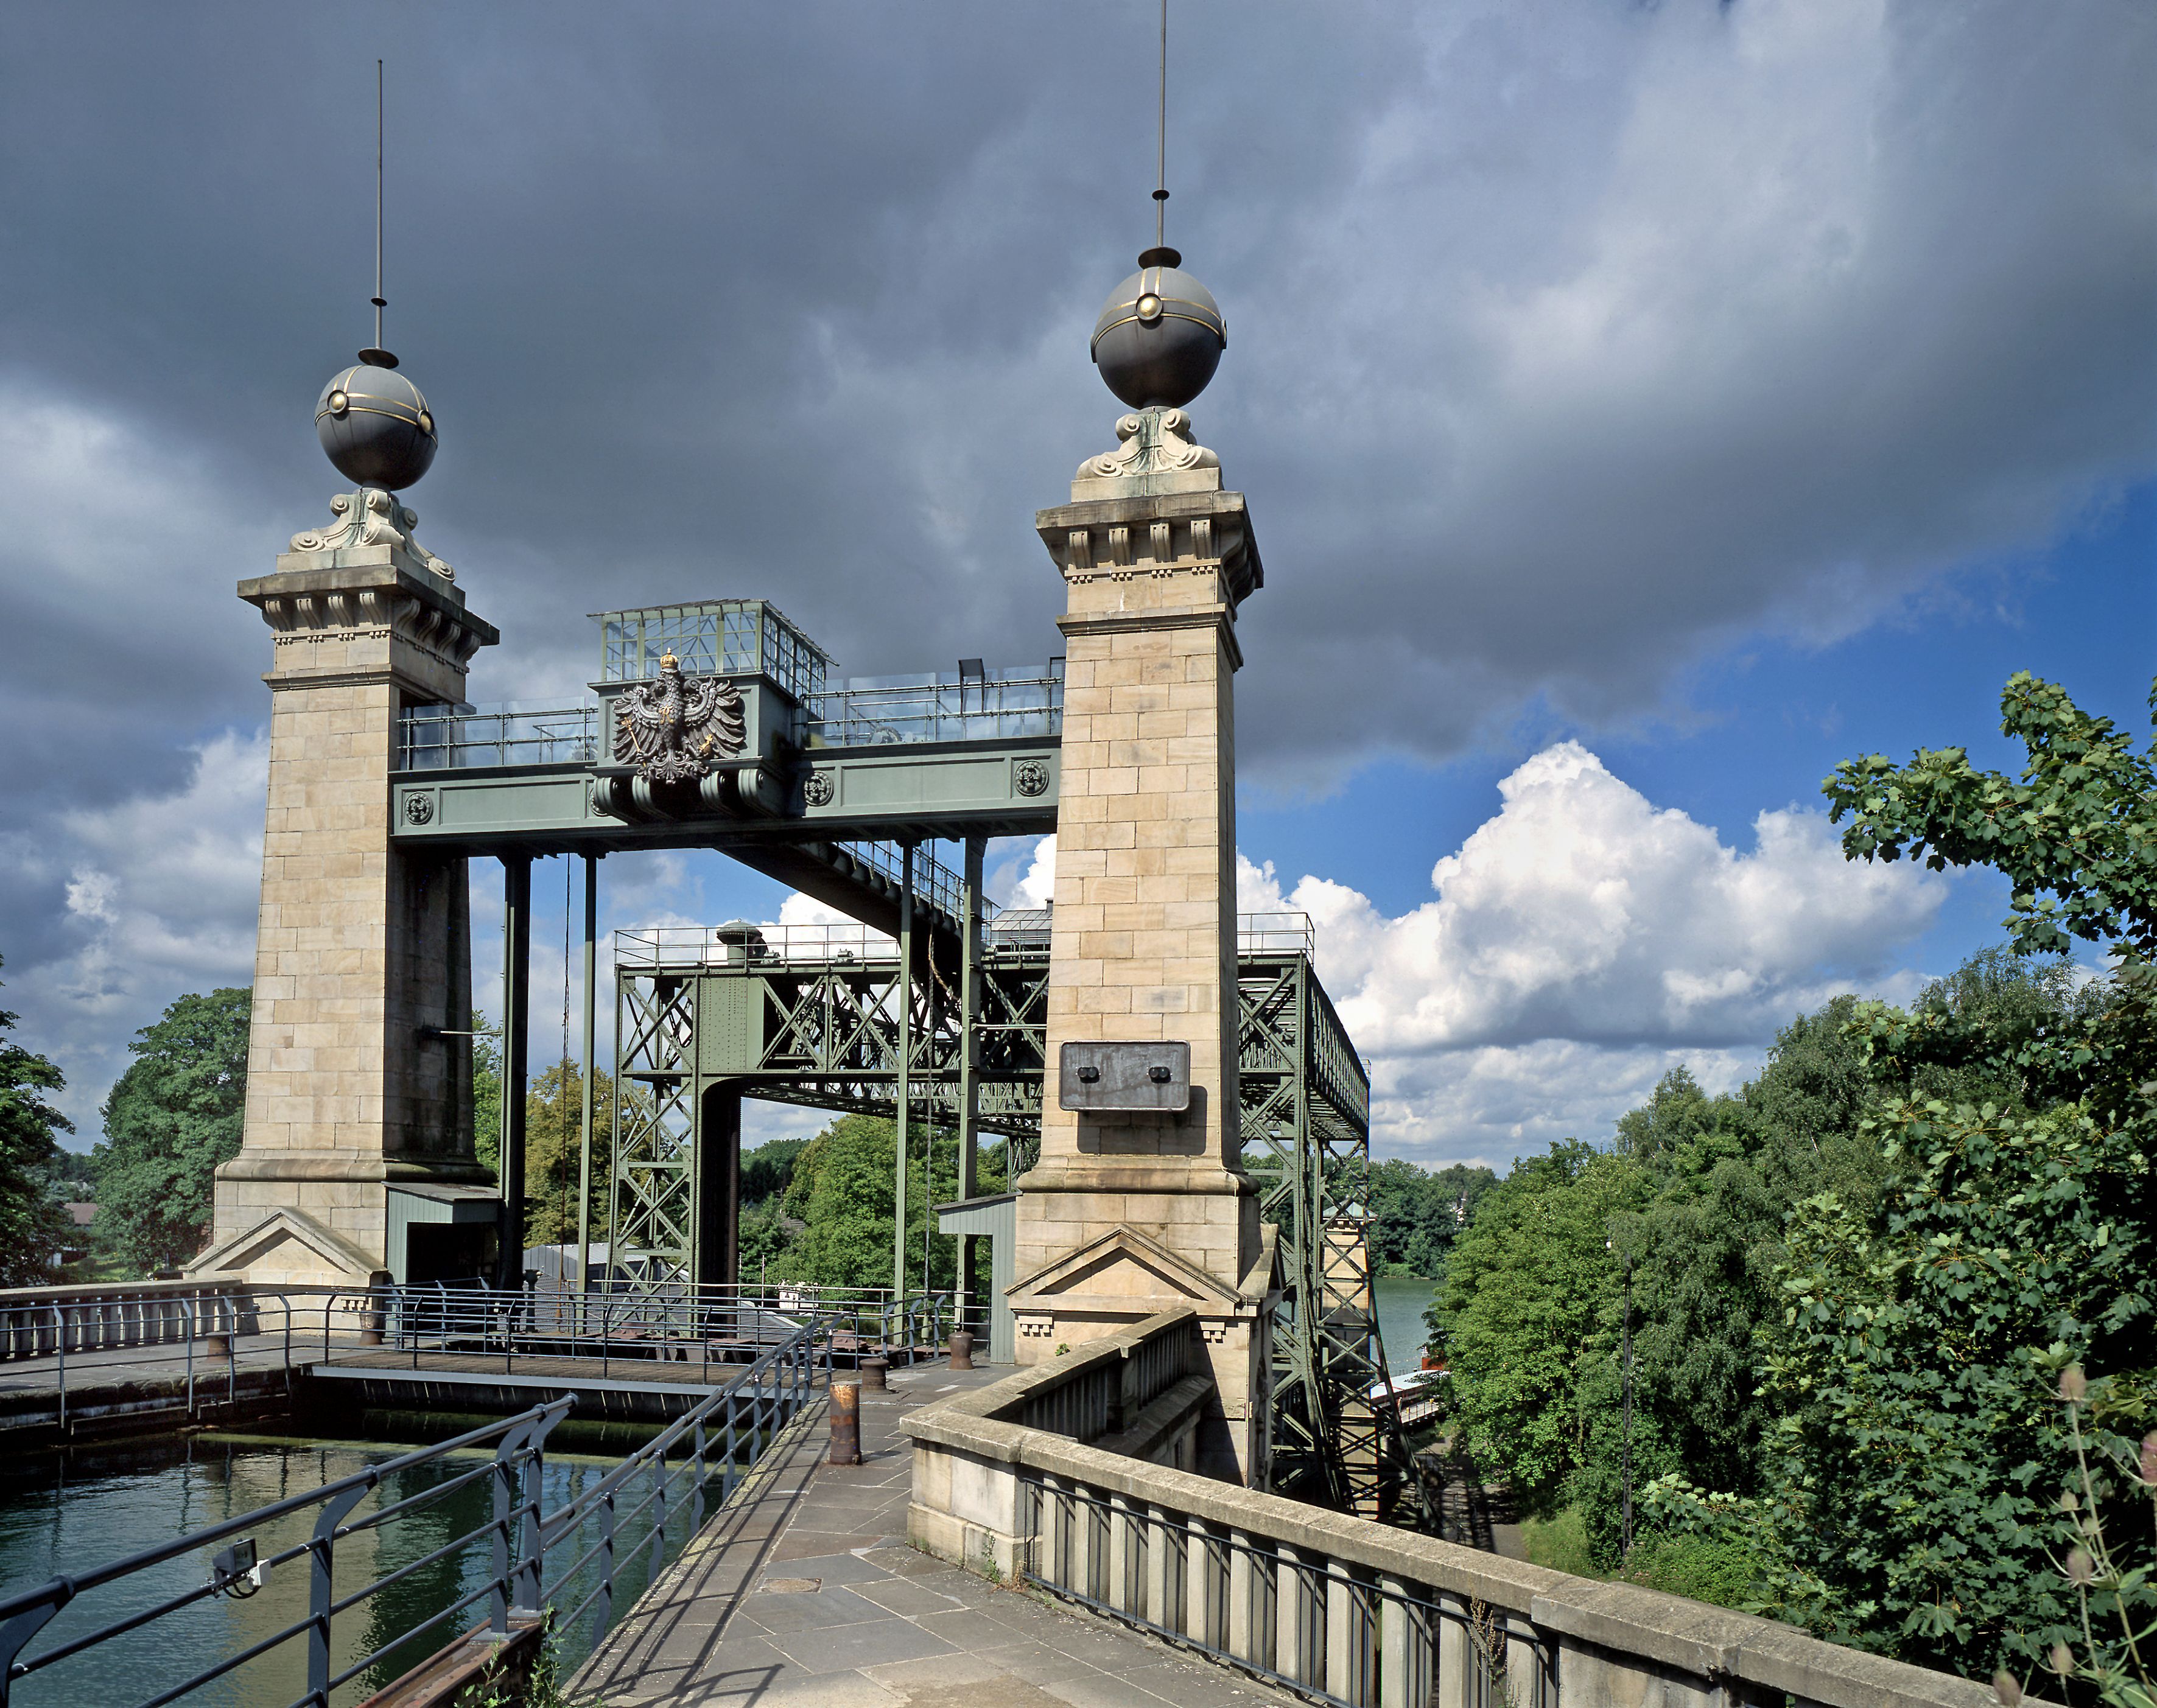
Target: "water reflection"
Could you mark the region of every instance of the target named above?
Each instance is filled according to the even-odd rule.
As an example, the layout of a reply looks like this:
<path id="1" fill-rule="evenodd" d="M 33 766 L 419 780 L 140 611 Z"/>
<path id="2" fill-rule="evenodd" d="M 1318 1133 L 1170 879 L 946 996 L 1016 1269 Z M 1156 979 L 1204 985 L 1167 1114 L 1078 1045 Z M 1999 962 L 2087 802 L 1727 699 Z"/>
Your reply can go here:
<path id="1" fill-rule="evenodd" d="M 381 1464 L 409 1449 L 393 1445 L 203 1436 L 18 1457 L 0 1468 L 0 1583 L 11 1593 L 61 1572 L 76 1572 Z M 306 1615 L 309 1572 L 304 1556 L 275 1569 L 260 1591 L 243 1599 L 208 1598 L 17 1682 L 10 1695 L 18 1708 L 121 1708 L 148 1700 Z M 334 1695 L 337 1705 L 358 1701 L 487 1615 L 485 1594 L 462 1612 L 412 1636 L 429 1619 L 479 1590 L 491 1572 L 491 1544 L 484 1534 L 362 1602 L 332 1623 L 332 1673 L 388 1650 Z M 336 1548 L 335 1588 L 340 1597 L 417 1561 L 488 1521 L 492 1511 L 492 1478 L 478 1477 L 383 1526 L 343 1537 Z M 206 1582 L 210 1548 L 190 1553 L 76 1599 L 28 1646 L 23 1659 Z M 306 1692 L 306 1639 L 297 1637 L 178 1700 L 203 1708 L 284 1708 Z M 393 1474 L 353 1512 L 353 1520 L 443 1484 L 491 1460 L 490 1453 L 459 1453 Z M 542 1510 L 552 1511 L 600 1479 L 615 1460 L 555 1453 L 543 1468 Z M 613 1606 L 626 1610 L 649 1581 L 652 1551 L 622 1546 Z M 254 1536 L 262 1559 L 307 1539 L 317 1515 L 308 1509 L 264 1527 Z M 663 1557 L 671 1558 L 687 1536 L 690 1489 L 686 1474 L 676 1484 Z M 587 1616 L 559 1633 L 564 1674 L 589 1652 L 592 1621 Z M 568 1609 L 595 1584 L 596 1561 L 569 1582 L 548 1582 L 548 1603 Z M 571 1561 L 597 1537 L 596 1520 L 555 1557 Z M 650 1480 L 640 1475 L 625 1508 L 643 1496 Z"/>

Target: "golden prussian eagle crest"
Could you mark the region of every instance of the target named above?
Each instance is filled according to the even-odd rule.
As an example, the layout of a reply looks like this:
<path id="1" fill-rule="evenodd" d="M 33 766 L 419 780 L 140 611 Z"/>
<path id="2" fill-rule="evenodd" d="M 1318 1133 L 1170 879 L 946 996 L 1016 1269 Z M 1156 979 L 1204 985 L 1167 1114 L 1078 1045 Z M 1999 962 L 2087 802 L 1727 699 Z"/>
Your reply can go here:
<path id="1" fill-rule="evenodd" d="M 615 703 L 615 762 L 633 765 L 639 776 L 652 783 L 691 783 L 705 776 L 714 763 L 740 754 L 745 738 L 744 708 L 740 693 L 723 679 L 685 677 L 671 651 L 662 656 L 656 679 L 629 686 Z"/>

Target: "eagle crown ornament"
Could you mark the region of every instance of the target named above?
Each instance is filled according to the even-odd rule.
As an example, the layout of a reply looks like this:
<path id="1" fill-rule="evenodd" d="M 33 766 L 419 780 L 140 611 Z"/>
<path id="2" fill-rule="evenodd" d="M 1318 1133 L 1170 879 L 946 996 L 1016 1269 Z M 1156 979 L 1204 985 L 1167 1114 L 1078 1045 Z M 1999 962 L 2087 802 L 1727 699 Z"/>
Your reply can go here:
<path id="1" fill-rule="evenodd" d="M 672 651 L 662 655 L 656 678 L 629 686 L 615 702 L 614 757 L 616 763 L 633 765 L 639 777 L 653 783 L 693 783 L 706 775 L 716 763 L 741 754 L 746 737 L 743 697 L 731 682 L 715 677 L 699 678 L 684 675 Z"/>

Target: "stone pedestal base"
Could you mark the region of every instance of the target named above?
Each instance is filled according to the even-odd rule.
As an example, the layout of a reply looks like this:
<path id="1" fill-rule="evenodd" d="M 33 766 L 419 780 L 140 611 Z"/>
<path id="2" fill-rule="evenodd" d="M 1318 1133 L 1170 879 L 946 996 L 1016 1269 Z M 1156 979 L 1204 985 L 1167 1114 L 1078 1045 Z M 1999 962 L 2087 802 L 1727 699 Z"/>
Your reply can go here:
<path id="1" fill-rule="evenodd" d="M 1233 1289 L 1144 1228 L 1120 1222 L 1063 1250 L 1054 1259 L 1012 1285 L 1008 1295 L 1015 1320 L 1017 1361 L 1023 1367 L 1162 1313 L 1187 1308 L 1198 1314 L 1214 1391 L 1197 1430 L 1197 1469 L 1203 1474 L 1254 1486 L 1264 1484 L 1269 1429 L 1267 1406 L 1273 1314 L 1279 1297 L 1274 1282 L 1277 1230 L 1266 1225 L 1254 1233 L 1255 1258 Z M 1081 1178 L 1045 1188 L 1035 1186 L 1037 1170 L 1022 1194 L 1021 1262 L 1035 1240 L 1053 1237 L 1058 1207 L 1099 1217 L 1104 1201 L 1145 1210 L 1144 1196 L 1109 1196 Z M 1229 1234 L 1256 1208 L 1247 1180 L 1223 1174 L 1227 1192 L 1163 1195 L 1161 1206 L 1204 1252 L 1207 1222 L 1225 1224 Z"/>
<path id="2" fill-rule="evenodd" d="M 399 1187 L 427 1193 L 449 1190 L 492 1197 L 495 1186 L 492 1171 L 476 1163 L 448 1163 L 435 1167 L 391 1161 L 359 1151 L 250 1151 L 219 1169 L 215 1186 L 213 1243 L 187 1268 L 190 1278 L 238 1275 L 262 1284 L 364 1285 L 396 1267 L 389 1262 L 391 1194 Z"/>

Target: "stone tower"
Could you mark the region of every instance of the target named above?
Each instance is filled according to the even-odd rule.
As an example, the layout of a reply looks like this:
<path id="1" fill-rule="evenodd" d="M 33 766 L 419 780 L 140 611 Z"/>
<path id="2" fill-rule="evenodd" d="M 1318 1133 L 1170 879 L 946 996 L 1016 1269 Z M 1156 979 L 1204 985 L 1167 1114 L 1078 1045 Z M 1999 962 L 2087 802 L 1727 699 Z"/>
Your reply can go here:
<path id="1" fill-rule="evenodd" d="M 267 809 L 242 1152 L 217 1171 L 212 1245 L 190 1264 L 190 1273 L 348 1284 L 394 1267 L 403 1222 L 473 1226 L 476 1202 L 453 1217 L 441 1199 L 492 1199 L 493 1175 L 473 1159 L 469 1040 L 438 1036 L 470 1026 L 470 944 L 465 861 L 403 854 L 391 844 L 389 774 L 397 768 L 400 713 L 409 706 L 462 701 L 469 660 L 498 632 L 469 612 L 450 569 L 413 538 L 417 517 L 395 496 L 432 460 L 434 418 L 385 352 L 372 351 L 324 389 L 317 428 L 335 462 L 363 484 L 332 499 L 333 523 L 296 535 L 273 574 L 239 584 L 239 597 L 258 608 L 274 634 Z M 399 1191 L 430 1201 L 409 1219 L 391 1214 Z"/>
<path id="2" fill-rule="evenodd" d="M 1261 1226 L 1254 1184 L 1239 1166 L 1233 674 L 1242 661 L 1234 628 L 1238 606 L 1263 581 L 1243 496 L 1223 490 L 1217 458 L 1191 440 L 1189 417 L 1157 402 L 1121 418 L 1119 449 L 1080 466 L 1069 504 L 1037 512 L 1036 527 L 1067 584 L 1067 669 L 1048 1030 L 1049 1069 L 1038 1164 L 1019 1181 L 1017 1281 L 1011 1290 L 1022 1364 L 1171 1308 L 1195 1307 L 1212 1361 L 1217 1404 L 1199 1436 L 1201 1469 L 1256 1483 L 1264 1472 L 1269 1325 L 1276 1298 L 1273 1229 Z M 1089 1100 L 1059 1070 L 1066 1047 L 1188 1045 L 1188 1103 L 1176 1114 L 1073 1108 Z M 1145 271 L 1123 293 L 1145 307 Z"/>

